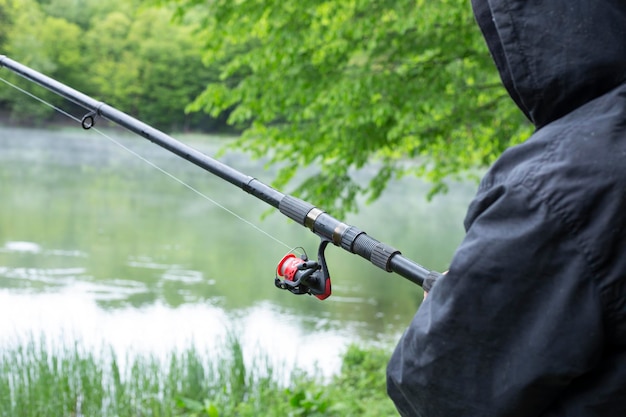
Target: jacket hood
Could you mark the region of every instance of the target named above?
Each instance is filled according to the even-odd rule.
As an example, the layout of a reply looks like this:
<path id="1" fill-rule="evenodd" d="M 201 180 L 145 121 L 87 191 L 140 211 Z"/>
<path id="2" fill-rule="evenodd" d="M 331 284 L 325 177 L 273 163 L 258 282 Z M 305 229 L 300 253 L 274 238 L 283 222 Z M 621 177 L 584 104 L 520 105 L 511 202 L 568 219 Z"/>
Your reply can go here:
<path id="1" fill-rule="evenodd" d="M 535 126 L 539 128 L 612 89 L 626 80 L 626 0 L 471 0 L 477 22 L 482 31 L 503 83 L 512 98 Z"/>

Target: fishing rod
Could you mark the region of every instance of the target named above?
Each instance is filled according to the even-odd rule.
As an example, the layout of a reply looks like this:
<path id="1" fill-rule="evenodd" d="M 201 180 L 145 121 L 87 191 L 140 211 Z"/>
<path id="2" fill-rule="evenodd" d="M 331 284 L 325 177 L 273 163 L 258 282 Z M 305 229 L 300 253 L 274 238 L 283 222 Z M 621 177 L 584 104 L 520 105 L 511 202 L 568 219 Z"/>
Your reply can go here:
<path id="1" fill-rule="evenodd" d="M 368 260 L 376 266 L 388 272 L 394 272 L 428 291 L 441 274 L 427 269 L 402 255 L 400 251 L 371 237 L 357 227 L 341 222 L 324 211 L 305 201 L 283 193 L 208 156 L 141 121 L 105 103 L 101 102 L 8 57 L 0 54 L 0 68 L 4 67 L 18 75 L 80 106 L 88 111 L 81 119 L 81 124 L 84 129 L 89 129 L 94 126 L 96 117 L 102 117 L 137 134 L 226 181 L 277 209 L 285 216 L 308 228 L 321 239 L 316 260 L 309 260 L 306 253 L 298 257 L 292 252 L 284 256 L 276 268 L 275 287 L 296 294 L 310 294 L 322 300 L 331 295 L 331 281 L 325 257 L 325 250 L 330 243 Z"/>

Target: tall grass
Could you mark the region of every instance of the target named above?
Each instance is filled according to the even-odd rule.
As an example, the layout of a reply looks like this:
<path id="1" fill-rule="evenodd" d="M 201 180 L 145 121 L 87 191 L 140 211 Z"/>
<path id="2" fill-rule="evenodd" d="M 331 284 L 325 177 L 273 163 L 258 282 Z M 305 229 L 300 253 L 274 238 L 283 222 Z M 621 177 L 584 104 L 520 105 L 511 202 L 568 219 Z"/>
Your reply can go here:
<path id="1" fill-rule="evenodd" d="M 22 417 L 47 416 L 114 416 L 118 417 L 133 416 L 201 416 L 212 417 L 235 416 L 377 416 L 396 415 L 391 403 L 386 397 L 384 387 L 384 366 L 387 356 L 385 352 L 351 347 L 345 355 L 342 372 L 330 381 L 322 381 L 321 377 L 296 370 L 292 371 L 287 381 L 262 354 L 246 363 L 238 338 L 230 337 L 218 354 L 210 355 L 190 347 L 181 352 L 170 352 L 164 360 L 151 355 L 127 357 L 122 363 L 111 348 L 102 347 L 99 352 L 91 352 L 78 343 L 70 346 L 50 343 L 43 338 L 32 338 L 20 344 L 2 349 L 0 356 L 0 416 Z"/>

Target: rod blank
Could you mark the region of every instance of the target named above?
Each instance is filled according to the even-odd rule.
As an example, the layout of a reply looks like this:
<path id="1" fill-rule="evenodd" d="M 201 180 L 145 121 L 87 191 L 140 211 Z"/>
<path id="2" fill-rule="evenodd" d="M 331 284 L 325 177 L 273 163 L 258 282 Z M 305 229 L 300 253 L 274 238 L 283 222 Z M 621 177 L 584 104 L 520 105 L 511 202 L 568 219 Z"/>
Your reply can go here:
<path id="1" fill-rule="evenodd" d="M 96 100 L 66 85 L 3 55 L 0 55 L 0 67 L 5 67 L 20 76 L 47 89 L 64 98 L 88 110 L 93 114 L 109 120 L 145 138 L 171 152 L 234 185 L 277 209 L 286 216 L 306 227 L 319 236 L 350 252 L 361 256 L 387 272 L 394 272 L 421 286 L 428 286 L 439 274 L 424 267 L 401 255 L 400 251 L 369 236 L 358 228 L 345 224 L 307 202 L 285 194 L 208 156 L 135 118 L 104 103 Z"/>

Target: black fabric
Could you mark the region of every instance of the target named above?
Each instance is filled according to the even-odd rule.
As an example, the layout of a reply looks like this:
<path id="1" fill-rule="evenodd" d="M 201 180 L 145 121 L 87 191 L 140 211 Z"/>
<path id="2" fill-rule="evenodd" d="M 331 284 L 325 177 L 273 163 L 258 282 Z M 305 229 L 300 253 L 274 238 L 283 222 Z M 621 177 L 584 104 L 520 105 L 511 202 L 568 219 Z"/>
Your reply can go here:
<path id="1" fill-rule="evenodd" d="M 509 93 L 539 130 L 524 143 L 505 152 L 484 177 L 465 219 L 467 234 L 454 255 L 448 273 L 437 280 L 399 342 L 388 366 L 388 391 L 402 416 L 443 417 L 483 416 L 602 417 L 626 416 L 626 84 L 626 1 L 529 0 L 473 0 L 475 14 Z"/>
<path id="2" fill-rule="evenodd" d="M 525 114 L 537 127 L 541 127 L 615 87 L 626 79 L 626 2 L 619 0 L 471 0 L 475 15 L 508 92 Z"/>

